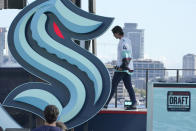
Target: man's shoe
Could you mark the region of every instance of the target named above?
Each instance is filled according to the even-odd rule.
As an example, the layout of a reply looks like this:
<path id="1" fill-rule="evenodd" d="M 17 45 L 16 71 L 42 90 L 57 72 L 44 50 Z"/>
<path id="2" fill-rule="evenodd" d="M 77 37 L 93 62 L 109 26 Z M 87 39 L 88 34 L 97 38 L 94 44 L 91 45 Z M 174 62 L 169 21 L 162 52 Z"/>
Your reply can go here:
<path id="1" fill-rule="evenodd" d="M 125 110 L 133 110 L 137 109 L 137 102 L 136 102 L 132 105 L 128 106 Z"/>

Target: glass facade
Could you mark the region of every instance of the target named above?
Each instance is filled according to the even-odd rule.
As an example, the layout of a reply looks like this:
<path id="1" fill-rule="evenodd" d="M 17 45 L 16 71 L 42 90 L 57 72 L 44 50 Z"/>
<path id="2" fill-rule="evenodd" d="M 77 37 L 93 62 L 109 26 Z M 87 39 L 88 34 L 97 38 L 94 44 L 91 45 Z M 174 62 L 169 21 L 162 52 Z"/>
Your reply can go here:
<path id="1" fill-rule="evenodd" d="M 8 47 L 8 43 L 7 39 L 8 29 L 6 28 L 0 28 L 0 67 L 20 67 L 20 66 L 13 57 L 10 52 Z"/>
<path id="2" fill-rule="evenodd" d="M 4 59 L 3 56 L 4 58 L 4 52 L 6 40 L 6 32 L 7 32 L 6 28 L 0 28 L 0 67 L 3 63 Z"/>
<path id="3" fill-rule="evenodd" d="M 4 7 L 4 0 L 0 0 L 0 9 L 3 9 Z"/>
<path id="4" fill-rule="evenodd" d="M 142 89 L 146 88 L 146 81 L 145 83 L 147 75 L 148 75 L 148 80 L 153 80 L 158 78 L 160 79 L 164 79 L 166 77 L 166 73 L 164 69 L 165 69 L 164 64 L 160 61 L 155 61 L 148 59 L 136 59 L 138 60 L 133 60 L 134 68 L 134 72 L 132 76 L 132 78 L 134 82 L 135 87 L 141 89 L 142 87 Z"/>
<path id="5" fill-rule="evenodd" d="M 142 29 L 137 29 L 137 23 L 125 23 L 124 26 L 123 30 L 125 34 L 125 37 L 128 37 L 131 41 L 132 45 L 132 49 L 133 53 L 132 52 L 133 58 L 134 59 L 140 59 L 144 58 L 144 30 Z"/>
<path id="6" fill-rule="evenodd" d="M 196 69 L 196 55 L 192 54 L 188 54 L 184 56 L 183 59 L 183 69 Z M 185 78 L 196 77 L 196 71 L 190 70 L 183 70 L 183 78 Z"/>

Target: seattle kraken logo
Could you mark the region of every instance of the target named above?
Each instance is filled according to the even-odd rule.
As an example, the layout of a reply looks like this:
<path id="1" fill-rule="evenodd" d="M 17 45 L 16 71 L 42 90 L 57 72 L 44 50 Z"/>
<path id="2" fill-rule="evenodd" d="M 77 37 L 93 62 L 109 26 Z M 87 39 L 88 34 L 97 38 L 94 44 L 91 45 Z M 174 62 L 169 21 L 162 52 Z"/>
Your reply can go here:
<path id="1" fill-rule="evenodd" d="M 85 122 L 99 112 L 105 103 L 110 93 L 110 78 L 107 70 L 102 62 L 96 57 L 87 51 L 81 48 L 73 42 L 74 39 L 81 40 L 87 40 L 95 38 L 105 32 L 113 20 L 112 18 L 107 18 L 90 14 L 79 9 L 68 0 L 38 0 L 24 9 L 14 20 L 10 28 L 8 36 L 9 47 L 12 54 L 19 63 L 29 72 L 42 79 L 45 82 L 29 82 L 19 86 L 9 94 L 7 98 L 4 101 L 3 106 L 13 107 L 29 111 L 43 118 L 43 109 L 49 104 L 55 105 L 59 108 L 60 112 L 58 120 L 63 122 L 70 128 L 77 126 Z"/>

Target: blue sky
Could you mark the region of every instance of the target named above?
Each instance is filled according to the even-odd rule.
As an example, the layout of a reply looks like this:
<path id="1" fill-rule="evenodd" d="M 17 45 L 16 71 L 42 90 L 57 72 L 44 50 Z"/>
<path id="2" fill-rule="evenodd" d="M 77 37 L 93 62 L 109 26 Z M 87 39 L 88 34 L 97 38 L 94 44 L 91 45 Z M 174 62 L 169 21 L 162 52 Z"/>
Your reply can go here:
<path id="1" fill-rule="evenodd" d="M 111 17 L 114 17 L 115 19 L 111 27 L 107 32 L 97 39 L 98 45 L 98 57 L 105 61 L 116 59 L 116 48 L 118 41 L 113 36 L 110 30 L 113 26 L 117 25 L 124 26 L 124 23 L 138 23 L 138 29 L 145 29 L 144 36 L 144 51 L 145 57 L 150 58 L 156 60 L 160 60 L 164 62 L 167 68 L 182 68 L 182 58 L 184 54 L 191 53 L 196 54 L 196 16 L 196 0 L 120 0 L 96 0 L 96 14 L 99 15 Z M 20 10 L 0 10 L 0 27 L 8 27 L 15 16 Z M 88 0 L 82 0 L 82 8 L 87 11 L 87 4 Z M 30 2 L 34 0 L 29 0 Z"/>

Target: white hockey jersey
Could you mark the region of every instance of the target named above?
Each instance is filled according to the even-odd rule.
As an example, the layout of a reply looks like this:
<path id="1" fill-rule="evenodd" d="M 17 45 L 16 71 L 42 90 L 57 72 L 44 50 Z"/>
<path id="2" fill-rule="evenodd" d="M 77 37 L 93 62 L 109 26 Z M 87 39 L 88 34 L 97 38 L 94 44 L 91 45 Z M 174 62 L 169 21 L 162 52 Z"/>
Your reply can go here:
<path id="1" fill-rule="evenodd" d="M 121 67 L 123 63 L 123 59 L 130 59 L 130 61 L 128 65 L 129 70 L 133 71 L 134 70 L 133 66 L 132 53 L 132 47 L 131 42 L 128 38 L 124 37 L 122 38 L 121 38 L 118 45 L 117 54 L 117 66 L 120 67 Z M 125 70 L 122 71 L 125 72 L 129 72 L 131 71 Z"/>

